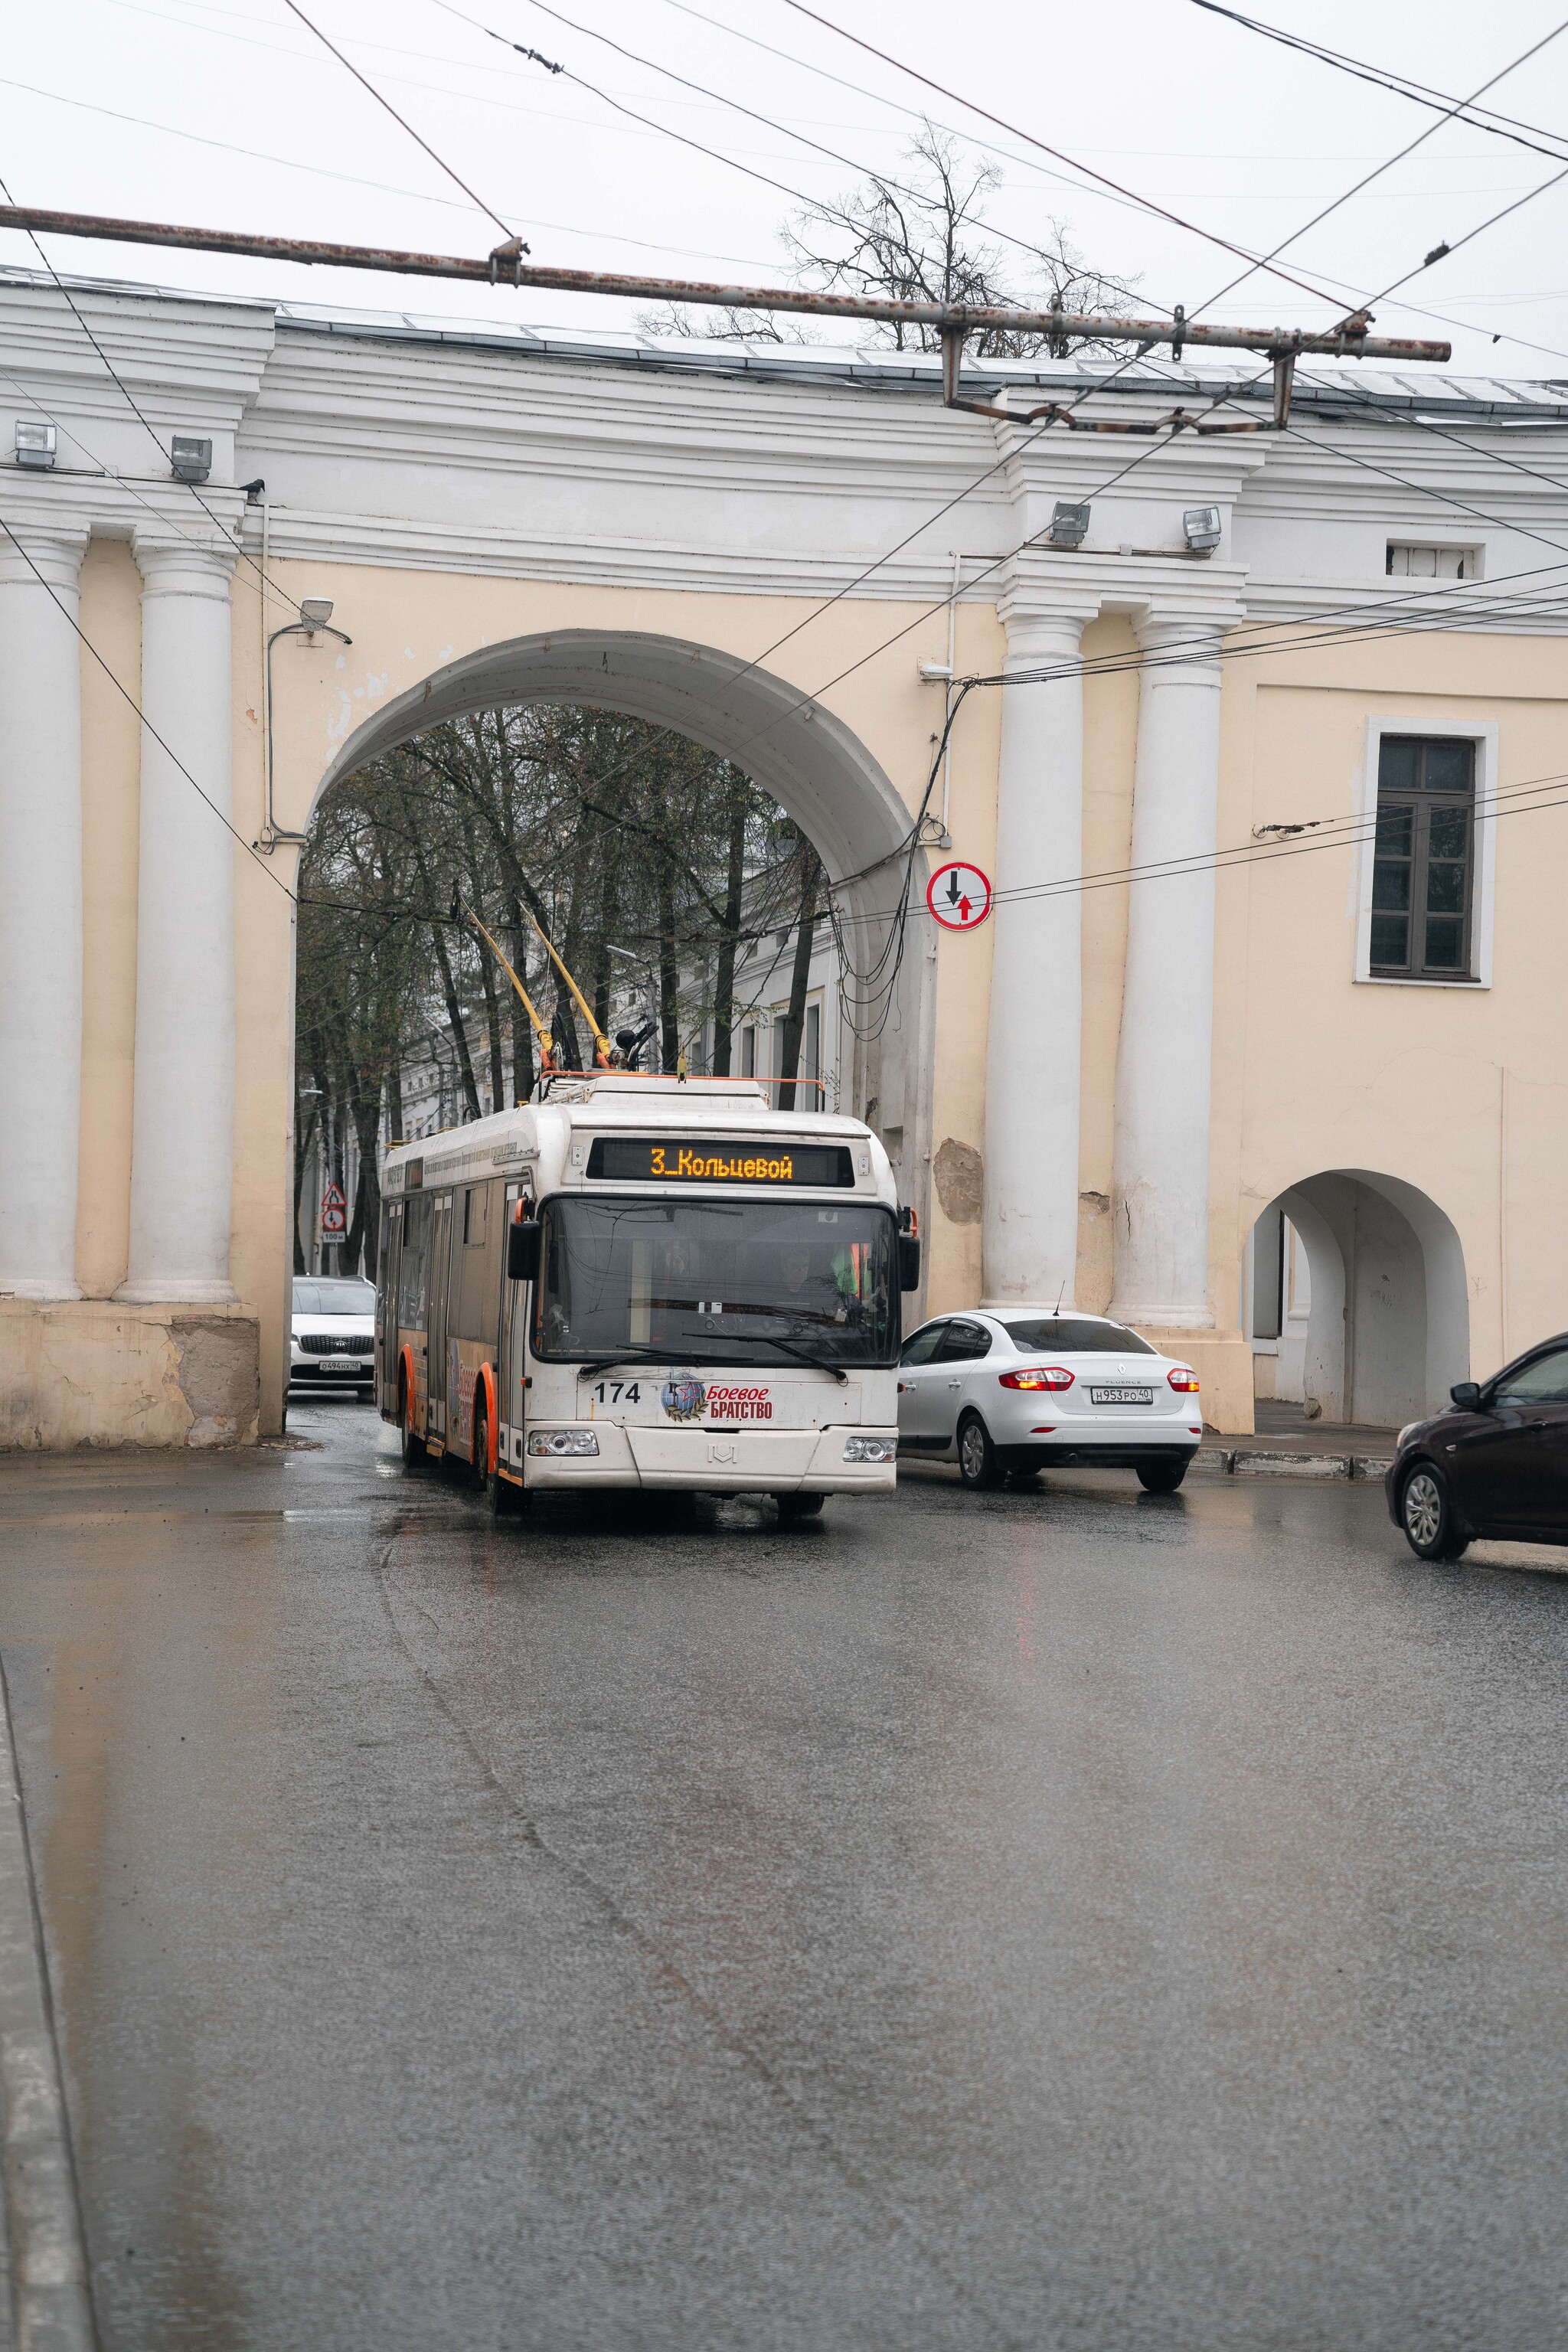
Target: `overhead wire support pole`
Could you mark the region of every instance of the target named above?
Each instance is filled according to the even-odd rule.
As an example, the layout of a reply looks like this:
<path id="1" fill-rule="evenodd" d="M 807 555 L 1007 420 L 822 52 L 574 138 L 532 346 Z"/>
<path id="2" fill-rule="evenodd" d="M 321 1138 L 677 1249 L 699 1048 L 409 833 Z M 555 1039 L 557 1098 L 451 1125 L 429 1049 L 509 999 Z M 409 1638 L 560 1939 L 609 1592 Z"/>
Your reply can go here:
<path id="1" fill-rule="evenodd" d="M 552 268 L 524 260 L 517 239 L 482 258 L 319 242 L 20 205 L 0 205 L 0 226 L 82 238 L 211 252 L 319 266 L 700 306 L 860 320 L 931 328 L 951 338 L 984 331 L 1050 335 L 1062 339 L 1248 351 L 1276 360 L 1297 354 L 1441 363 L 1452 357 L 1448 341 L 1372 336 L 1364 311 L 1321 334 L 1284 327 L 1229 327 L 1181 319 L 1131 319 L 994 305 L 959 305 L 818 293 L 795 288 L 763 288 Z"/>

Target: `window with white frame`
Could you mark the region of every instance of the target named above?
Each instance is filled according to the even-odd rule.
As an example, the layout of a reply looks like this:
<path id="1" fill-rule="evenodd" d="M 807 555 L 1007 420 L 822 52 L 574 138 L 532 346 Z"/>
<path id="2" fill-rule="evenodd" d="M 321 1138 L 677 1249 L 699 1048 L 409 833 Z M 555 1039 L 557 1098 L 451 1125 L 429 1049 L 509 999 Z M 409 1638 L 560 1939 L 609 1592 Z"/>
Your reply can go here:
<path id="1" fill-rule="evenodd" d="M 1419 711 L 1368 716 L 1358 853 L 1356 982 L 1384 987 L 1490 987 L 1495 926 L 1496 825 L 1500 731 L 1496 721 L 1455 719 L 1435 725 Z"/>
<path id="2" fill-rule="evenodd" d="M 1473 739 L 1384 734 L 1379 748 L 1369 965 L 1371 977 L 1462 979 L 1471 971 L 1471 921 L 1474 892 L 1476 744 Z"/>

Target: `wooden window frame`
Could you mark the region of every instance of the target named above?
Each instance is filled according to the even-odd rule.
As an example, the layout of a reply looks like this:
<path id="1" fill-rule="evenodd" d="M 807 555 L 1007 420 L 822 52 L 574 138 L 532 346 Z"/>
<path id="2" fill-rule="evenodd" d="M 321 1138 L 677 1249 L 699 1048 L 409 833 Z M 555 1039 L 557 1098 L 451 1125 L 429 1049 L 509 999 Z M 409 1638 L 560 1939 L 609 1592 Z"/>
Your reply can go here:
<path id="1" fill-rule="evenodd" d="M 1495 925 L 1496 828 L 1493 821 L 1500 758 L 1500 730 L 1496 721 L 1441 719 L 1419 709 L 1369 714 L 1365 720 L 1365 758 L 1361 775 L 1359 879 L 1352 886 L 1356 940 L 1353 979 L 1358 984 L 1382 988 L 1490 989 Z M 1466 742 L 1472 747 L 1469 845 L 1470 848 L 1464 966 L 1458 971 L 1373 965 L 1372 940 L 1382 745 L 1390 738 L 1414 739 L 1422 742 Z M 1434 803 L 1447 796 L 1432 793 Z"/>
<path id="2" fill-rule="evenodd" d="M 1471 976 L 1475 880 L 1476 747 L 1473 738 L 1436 734 L 1388 734 L 1379 740 L 1372 936 L 1369 945 L 1369 971 L 1374 978 L 1460 982 Z M 1436 815 L 1462 815 L 1463 854 L 1458 907 L 1435 909 L 1428 905 L 1433 867 L 1461 864 L 1458 856 L 1433 857 L 1432 824 Z M 1432 786 L 1427 781 L 1432 752 L 1463 749 L 1468 778 L 1462 791 Z M 1406 958 L 1400 963 L 1377 961 L 1377 931 L 1380 915 L 1405 922 Z M 1404 865 L 1409 868 L 1405 908 L 1380 910 L 1377 904 L 1378 873 Z M 1450 961 L 1433 963 L 1428 953 L 1428 926 L 1434 919 L 1445 925 L 1458 924 L 1458 955 Z M 1414 751 L 1415 777 L 1408 785 L 1385 782 L 1383 771 L 1391 749 Z M 1407 858 L 1392 856 L 1384 833 L 1387 819 L 1403 815 L 1409 818 Z"/>

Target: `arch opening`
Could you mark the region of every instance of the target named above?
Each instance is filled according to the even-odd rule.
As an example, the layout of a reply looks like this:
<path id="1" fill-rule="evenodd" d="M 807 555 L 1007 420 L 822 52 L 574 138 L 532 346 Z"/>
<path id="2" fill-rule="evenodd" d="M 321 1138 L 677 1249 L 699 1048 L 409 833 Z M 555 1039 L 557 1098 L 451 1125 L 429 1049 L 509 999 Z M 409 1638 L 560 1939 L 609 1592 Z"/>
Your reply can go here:
<path id="1" fill-rule="evenodd" d="M 1339 1169 L 1304 1178 L 1282 1191 L 1255 1222 L 1247 1260 L 1247 1328 L 1252 1336 L 1257 1396 L 1279 1408 L 1269 1418 L 1283 1424 L 1287 1407 L 1337 1424 L 1391 1429 L 1441 1407 L 1453 1383 L 1469 1377 L 1468 1300 L 1462 1247 L 1452 1222 L 1429 1196 L 1401 1180 L 1366 1170 Z"/>
<path id="2" fill-rule="evenodd" d="M 736 769 L 782 810 L 813 848 L 845 914 L 853 961 L 863 971 L 889 939 L 889 911 L 902 887 L 911 818 L 880 766 L 844 722 L 773 674 L 703 645 L 640 633 L 571 629 L 507 641 L 467 654 L 350 728 L 354 708 L 344 696 L 338 749 L 311 795 L 310 822 L 333 805 L 334 793 L 405 748 L 488 713 L 569 710 L 612 715 L 679 738 Z M 826 1003 L 799 1068 L 832 1066 L 836 1107 L 866 1118 L 883 1137 L 906 1200 L 925 1210 L 915 1178 L 928 1165 L 930 1087 L 920 1081 L 930 1054 L 927 959 L 904 956 L 886 996 L 884 1017 L 865 1020 L 853 988 L 838 988 L 830 1015 Z M 753 1035 L 736 1035 L 732 1070 L 780 1076 L 779 1046 Z M 301 1197 L 309 1221 L 310 1191 L 302 1185 L 296 1162 L 296 1232 Z M 785 993 L 790 988 L 789 957 L 781 950 Z M 313 1092 L 302 1058 L 297 1084 Z M 490 1088 L 481 1107 L 510 1097 Z"/>

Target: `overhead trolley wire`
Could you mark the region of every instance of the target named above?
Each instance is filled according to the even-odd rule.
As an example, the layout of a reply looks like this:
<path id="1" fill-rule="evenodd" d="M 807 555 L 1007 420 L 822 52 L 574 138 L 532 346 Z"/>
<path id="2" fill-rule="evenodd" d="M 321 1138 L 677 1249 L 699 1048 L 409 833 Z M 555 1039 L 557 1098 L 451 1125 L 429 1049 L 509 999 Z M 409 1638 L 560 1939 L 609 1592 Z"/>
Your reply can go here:
<path id="1" fill-rule="evenodd" d="M 489 205 L 412 125 L 306 14 L 296 0 L 283 0 L 289 9 L 416 142 L 448 178 L 462 190 L 475 206 L 500 228 L 503 237 L 509 238 L 514 234 L 507 222 Z"/>
<path id="2" fill-rule="evenodd" d="M 1555 160 L 1563 160 L 1565 143 L 1562 137 L 1492 110 L 1475 107 L 1473 100 L 1458 100 L 1406 77 L 1349 56 L 1220 4 L 1220 0 L 1194 0 L 1194 5 L 1282 46 L 1423 106 L 1452 113 L 1467 124 Z M 680 0 L 668 0 L 668 5 L 680 5 Z"/>
<path id="3" fill-rule="evenodd" d="M 1070 166 L 1125 200 L 1208 242 L 1217 245 L 1255 268 L 1266 268 L 1269 275 L 1279 278 L 1321 299 L 1337 301 L 1341 297 L 1326 290 L 1324 285 L 1313 285 L 1273 261 L 1265 261 L 1264 257 L 1250 253 L 1247 248 L 1174 213 L 1153 199 L 1124 186 L 1017 126 L 936 80 L 822 15 L 805 4 L 805 0 L 784 0 L 784 4 L 872 56 L 984 120 Z M 1551 348 L 1509 333 L 1503 338 L 1524 348 L 1542 351 L 1552 356 L 1564 356 Z M 1420 306 L 1403 304 L 1419 315 L 1439 318 L 1443 323 L 1466 325 L 1466 331 L 1478 331 L 1462 321 L 1455 322 L 1444 319 L 1442 314 L 1421 310 Z M 1380 299 L 1409 281 L 1408 278 L 1395 282 Z M 1528 193 L 1521 201 L 1526 203 L 1544 190 L 1539 189 Z M 1422 273 L 1418 268 L 1409 273 L 1410 278 Z M 669 5 L 681 5 L 683 0 L 669 0 Z M 820 70 L 808 65 L 807 70 Z M 1489 221 L 1482 227 L 1494 225 Z M 1451 250 L 1458 250 L 1457 244 Z"/>
<path id="4" fill-rule="evenodd" d="M 784 0 L 784 5 L 961 107 L 1046 153 L 1136 205 L 1253 265 L 1260 265 L 1260 257 L 1240 246 L 1174 213 L 1154 200 L 1121 184 L 950 89 L 820 14 L 803 0 Z M 1289 271 L 1270 263 L 1268 271 L 1317 299 L 1333 302 L 1335 297 Z"/>
<path id="5" fill-rule="evenodd" d="M 1310 821 L 1293 830 L 1314 834 L 1312 840 L 1252 841 L 1181 858 L 1119 868 L 1104 869 L 994 893 L 993 905 L 1022 902 L 1192 876 L 1209 871 L 1221 873 L 1335 848 L 1356 847 L 1375 840 L 1375 812 L 1349 818 Z M 1568 792 L 1552 800 L 1536 797 L 1568 782 L 1568 770 L 1478 794 L 1471 806 L 1483 822 L 1499 822 L 1506 816 L 1543 813 L 1568 805 Z M 879 913 L 850 919 L 861 922 L 896 920 L 898 909 L 890 908 Z"/>
<path id="6" fill-rule="evenodd" d="M 802 145 L 903 195 L 920 199 L 921 192 L 821 142 L 784 122 L 693 80 L 655 59 L 633 50 L 611 37 L 564 15 L 546 0 L 530 0 L 530 4 L 567 28 L 601 43 L 626 59 Z M 434 0 L 434 4 L 499 42 L 526 56 L 537 55 L 457 7 L 451 0 Z M 989 222 L 985 232 L 1037 258 L 1042 248 Z M 826 213 L 842 223 L 846 217 L 838 208 L 795 191 L 796 202 Z M 733 159 L 721 154 L 718 159 L 740 169 Z M 681 135 L 661 125 L 671 138 Z M 570 79 L 581 79 L 562 66 Z M 612 104 L 607 92 L 595 91 Z"/>
<path id="7" fill-rule="evenodd" d="M 1282 253 L 1318 226 L 1343 204 L 1351 199 L 1436 134 L 1447 121 L 1451 120 L 1464 104 L 1469 104 L 1538 54 L 1568 29 L 1568 19 L 1564 19 L 1501 69 L 1489 77 L 1467 100 L 1457 101 L 1447 113 L 1424 130 L 1395 154 L 1366 174 L 1351 188 L 1272 248 L 1261 262 L 1252 265 L 1212 299 L 1218 300 L 1243 283 L 1259 268 L 1267 268 Z M 1372 299 L 1378 301 L 1420 272 L 1413 270 Z M 1527 202 L 1555 183 L 1548 182 L 1542 187 L 1528 192 L 1519 202 Z M 1463 244 L 1492 224 L 1488 222 L 1458 241 Z M 1517 207 L 1511 205 L 1494 217 L 1500 219 Z M 1429 267 L 1435 257 L 1429 253 L 1421 268 Z M 1457 245 L 1438 249 L 1445 254 L 1458 249 Z"/>

